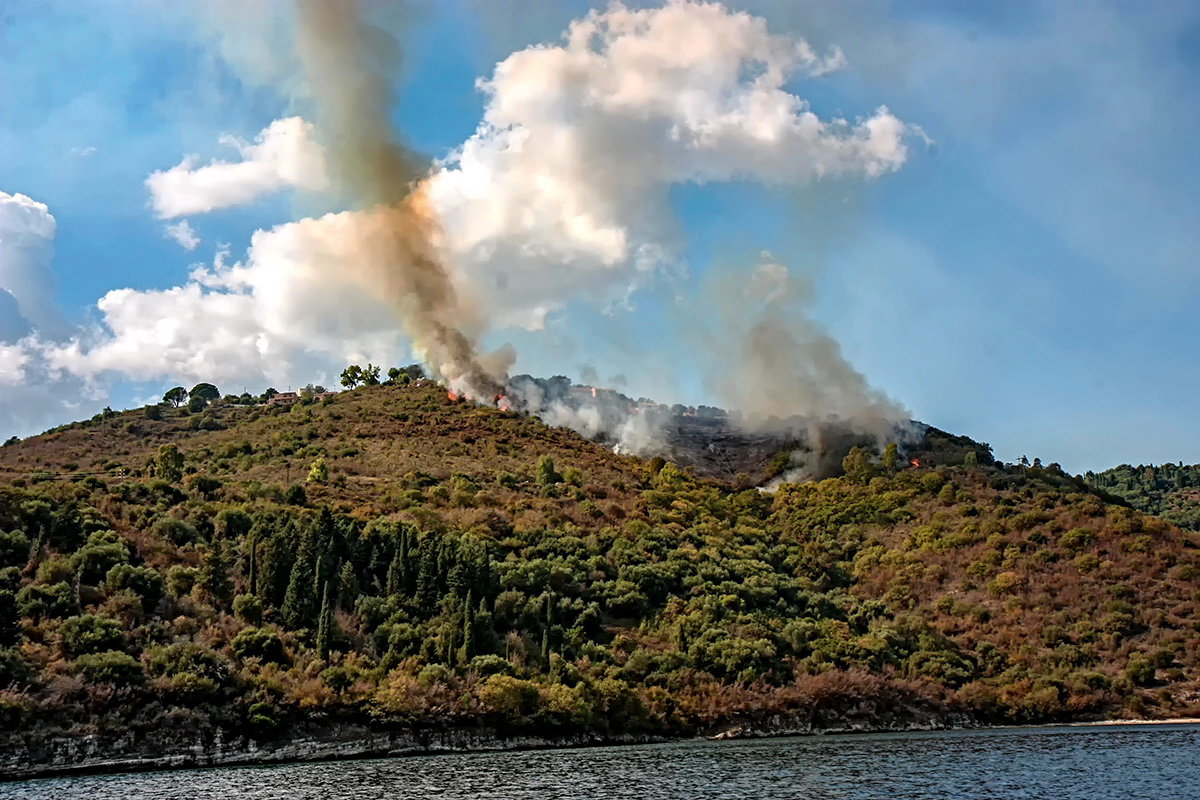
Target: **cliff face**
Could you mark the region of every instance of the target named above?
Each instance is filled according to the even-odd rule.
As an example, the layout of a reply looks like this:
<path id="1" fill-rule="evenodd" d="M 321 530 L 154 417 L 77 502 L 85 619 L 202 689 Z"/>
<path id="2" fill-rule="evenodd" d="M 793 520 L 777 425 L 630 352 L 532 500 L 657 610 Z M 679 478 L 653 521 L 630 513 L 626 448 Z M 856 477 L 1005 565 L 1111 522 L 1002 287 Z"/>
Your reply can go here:
<path id="1" fill-rule="evenodd" d="M 550 733 L 506 733 L 486 726 L 453 728 L 381 727 L 342 722 L 318 726 L 309 726 L 268 741 L 218 730 L 204 733 L 163 729 L 141 734 L 29 737 L 0 747 L 0 780 L 14 780 L 51 775 L 156 770 L 434 754 L 654 743 L 680 738 L 648 734 Z M 842 709 L 823 709 L 795 715 L 775 715 L 751 722 L 724 726 L 708 738 L 725 739 L 821 734 L 942 730 L 975 725 L 968 715 L 929 706 L 914 705 L 883 708 L 863 704 Z"/>

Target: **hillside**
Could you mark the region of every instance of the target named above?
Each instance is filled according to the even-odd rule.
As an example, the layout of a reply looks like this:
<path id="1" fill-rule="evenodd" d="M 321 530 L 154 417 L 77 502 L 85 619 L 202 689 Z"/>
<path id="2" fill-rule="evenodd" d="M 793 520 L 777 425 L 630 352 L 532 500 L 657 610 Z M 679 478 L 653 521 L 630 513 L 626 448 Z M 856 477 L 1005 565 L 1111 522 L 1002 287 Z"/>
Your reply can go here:
<path id="1" fill-rule="evenodd" d="M 270 743 L 339 723 L 382 729 L 485 728 L 502 733 L 688 735 L 748 724 L 788 729 L 854 719 L 869 725 L 930 715 L 987 722 L 1029 722 L 1127 715 L 1166 716 L 1200 712 L 1200 536 L 1102 499 L 1057 469 L 1007 467 L 963 456 L 974 444 L 936 432 L 951 459 L 887 465 L 853 452 L 843 477 L 762 492 L 695 476 L 669 462 L 638 460 L 514 413 L 452 401 L 437 387 L 383 385 L 292 406 L 238 406 L 115 413 L 0 448 L 0 707 L 6 751 L 27 762 L 49 759 L 54 738 L 96 734 L 99 752 L 121 755 L 144 743 L 186 749 L 200 736 Z"/>
<path id="2" fill-rule="evenodd" d="M 1084 477 L 1089 485 L 1120 498 L 1138 510 L 1161 517 L 1189 530 L 1200 530 L 1200 465 L 1187 465 L 1166 463 L 1159 465 L 1123 465 L 1098 473 L 1089 472 Z"/>

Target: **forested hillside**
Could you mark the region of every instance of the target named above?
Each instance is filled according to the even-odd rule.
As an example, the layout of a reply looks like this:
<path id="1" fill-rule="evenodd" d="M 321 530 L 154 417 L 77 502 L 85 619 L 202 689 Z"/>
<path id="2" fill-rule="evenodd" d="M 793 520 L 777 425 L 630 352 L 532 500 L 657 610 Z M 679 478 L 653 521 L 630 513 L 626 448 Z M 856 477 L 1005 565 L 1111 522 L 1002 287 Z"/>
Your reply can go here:
<path id="1" fill-rule="evenodd" d="M 765 492 L 696 478 L 670 463 L 630 458 L 518 414 L 452 401 L 436 385 L 381 386 L 288 406 L 230 405 L 116 413 L 0 448 L 0 718 L 10 742 L 66 733 L 108 736 L 164 729 L 228 731 L 268 740 L 308 723 L 350 719 L 377 725 L 486 725 L 503 730 L 700 733 L 781 714 L 808 718 L 850 707 L 872 713 L 905 706 L 961 712 L 979 721 L 1038 721 L 1118 715 L 1176 715 L 1200 708 L 1200 537 L 1128 508 L 1112 506 L 1058 470 L 982 464 L 973 456 L 959 466 L 849 456 L 847 476 Z"/>
<path id="2" fill-rule="evenodd" d="M 1188 530 L 1200 530 L 1200 466 L 1166 463 L 1159 465 L 1121 466 L 1098 473 L 1087 472 L 1084 477 L 1089 485 L 1127 501 L 1133 508 L 1162 517 Z"/>

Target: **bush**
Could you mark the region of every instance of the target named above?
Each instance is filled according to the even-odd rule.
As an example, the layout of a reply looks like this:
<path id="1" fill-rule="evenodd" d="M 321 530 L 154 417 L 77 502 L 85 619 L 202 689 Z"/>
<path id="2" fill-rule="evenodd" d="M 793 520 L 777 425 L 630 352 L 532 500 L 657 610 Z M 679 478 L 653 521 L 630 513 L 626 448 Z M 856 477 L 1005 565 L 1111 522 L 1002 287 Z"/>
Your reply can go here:
<path id="1" fill-rule="evenodd" d="M 22 616 L 34 619 L 65 617 L 77 612 L 78 604 L 74 589 L 67 582 L 60 582 L 48 585 L 36 583 L 26 586 L 17 593 L 17 605 Z"/>
<path id="2" fill-rule="evenodd" d="M 44 584 L 53 584 L 72 581 L 74 574 L 70 561 L 67 557 L 57 555 L 46 559 L 39 564 L 36 574 L 37 581 Z"/>
<path id="3" fill-rule="evenodd" d="M 246 594 L 239 594 L 234 598 L 232 606 L 235 615 L 248 625 L 257 626 L 261 625 L 263 618 L 263 608 L 261 600 L 256 595 Z"/>
<path id="4" fill-rule="evenodd" d="M 485 713 L 499 717 L 510 722 L 517 722 L 537 712 L 539 695 L 537 685 L 529 681 L 515 678 L 502 674 L 496 674 L 487 678 L 476 690 L 476 695 Z"/>
<path id="5" fill-rule="evenodd" d="M 145 678 L 140 662 L 124 652 L 116 651 L 105 651 L 80 655 L 74 662 L 74 669 L 90 683 L 104 683 L 119 686 L 132 686 L 140 684 Z"/>
<path id="6" fill-rule="evenodd" d="M 286 664 L 288 660 L 286 649 L 283 641 L 279 634 L 272 630 L 254 627 L 242 629 L 233 640 L 231 644 L 234 653 L 241 659 L 256 658 L 266 663 Z"/>
<path id="7" fill-rule="evenodd" d="M 173 691 L 177 694 L 195 700 L 211 699 L 224 686 L 231 682 L 234 671 L 229 661 L 222 655 L 192 642 L 183 642 L 147 651 L 147 668 L 151 674 L 169 679 Z"/>
<path id="8" fill-rule="evenodd" d="M 126 644 L 126 637 L 122 626 L 116 619 L 98 615 L 86 614 L 66 619 L 59 630 L 64 654 L 73 658 L 85 654 L 122 649 Z"/>
<path id="9" fill-rule="evenodd" d="M 147 611 L 153 611 L 162 599 L 165 592 L 164 580 L 159 572 L 151 567 L 145 566 L 137 567 L 127 564 L 118 564 L 110 569 L 105 578 L 105 585 L 110 592 L 132 590 L 141 600 L 143 608 Z"/>
<path id="10" fill-rule="evenodd" d="M 29 559 L 30 551 L 30 542 L 23 532 L 16 530 L 6 533 L 0 531 L 0 568 L 11 566 L 24 566 Z"/>
<path id="11" fill-rule="evenodd" d="M 189 567 L 182 565 L 174 565 L 168 570 L 166 580 L 167 589 L 172 597 L 184 597 L 190 593 L 198 580 L 199 570 L 194 567 Z"/>
<path id="12" fill-rule="evenodd" d="M 130 555 L 128 549 L 123 543 L 101 540 L 91 541 L 72 555 L 70 563 L 81 583 L 94 586 L 102 583 L 111 569 L 117 565 L 127 563 Z"/>
<path id="13" fill-rule="evenodd" d="M 181 546 L 201 540 L 199 534 L 193 526 L 175 517 L 163 517 L 157 521 L 153 527 L 153 533 L 157 536 L 178 546 Z"/>
<path id="14" fill-rule="evenodd" d="M 1148 658 L 1136 654 L 1129 659 L 1125 672 L 1126 676 L 1135 686 L 1144 687 L 1152 685 L 1155 680 L 1155 666 Z"/>
<path id="15" fill-rule="evenodd" d="M 4 689 L 16 684 L 24 684 L 29 678 L 30 672 L 28 664 L 22 659 L 18 651 L 14 649 L 0 649 L 0 689 Z"/>

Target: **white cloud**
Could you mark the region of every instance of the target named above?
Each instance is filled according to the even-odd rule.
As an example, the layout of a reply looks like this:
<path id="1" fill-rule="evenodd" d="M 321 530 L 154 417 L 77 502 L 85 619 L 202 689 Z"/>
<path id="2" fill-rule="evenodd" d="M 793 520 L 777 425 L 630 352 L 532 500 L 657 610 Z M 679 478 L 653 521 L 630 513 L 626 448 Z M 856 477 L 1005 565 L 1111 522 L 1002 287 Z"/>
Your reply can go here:
<path id="1" fill-rule="evenodd" d="M 10 321 L 1 327 L 8 328 L 16 326 L 23 320 L 31 327 L 36 327 L 52 335 L 63 332 L 63 321 L 54 299 L 55 282 L 50 268 L 56 224 L 46 205 L 22 194 L 9 194 L 0 190 L 0 289 L 8 293 L 14 300 L 21 320 Z"/>
<path id="2" fill-rule="evenodd" d="M 162 290 L 113 289 L 97 302 L 102 326 L 65 346 L 48 349 L 47 356 L 53 367 L 93 379 L 112 373 L 144 380 L 168 377 L 252 384 L 312 379 L 313 374 L 353 359 L 395 360 L 404 349 L 395 314 L 349 266 L 364 261 L 364 254 L 350 250 L 363 240 L 349 231 L 361 225 L 360 215 L 346 212 L 287 224 L 254 234 L 245 261 L 229 264 L 222 253 L 211 268 L 198 269 L 184 285 Z"/>
<path id="3" fill-rule="evenodd" d="M 274 121 L 260 133 L 253 144 L 228 136 L 222 137 L 221 144 L 235 148 L 241 156 L 241 161 L 231 162 L 216 160 L 201 166 L 195 156 L 189 156 L 170 170 L 154 172 L 146 180 L 155 213 L 162 218 L 172 218 L 240 205 L 285 188 L 298 188 L 317 191 L 326 188 L 327 180 L 322 152 L 312 137 L 312 125 L 296 116 Z"/>
<path id="4" fill-rule="evenodd" d="M 546 315 L 575 297 L 604 304 L 620 300 L 675 258 L 670 245 L 669 192 L 672 184 L 744 179 L 780 185 L 843 175 L 873 177 L 895 170 L 905 162 L 908 127 L 882 107 L 864 121 L 821 120 L 786 86 L 790 77 L 816 77 L 843 65 L 840 50 L 821 57 L 802 39 L 770 34 L 763 19 L 709 4 L 675 2 L 657 10 L 633 11 L 617 5 L 572 24 L 562 45 L 532 47 L 507 57 L 481 86 L 489 97 L 485 117 L 476 133 L 430 179 L 427 189 L 442 221 L 441 242 L 465 298 L 486 298 L 492 324 L 538 327 Z M 13 368 L 29 372 L 31 358 L 46 375 L 69 376 L 91 387 L 120 376 L 137 380 L 207 380 L 235 386 L 307 382 L 350 360 L 396 361 L 407 348 L 396 311 L 378 297 L 370 212 L 341 212 L 256 231 L 244 259 L 231 264 L 224 255 L 177 287 L 161 290 L 115 289 L 98 300 L 99 324 L 66 342 L 26 343 L 26 359 Z M 235 205 L 284 188 L 320 189 L 326 185 L 324 160 L 309 123 L 294 117 L 273 122 L 252 144 L 230 140 L 243 160 L 199 165 L 194 157 L 146 179 L 156 214 L 169 219 Z M 167 233 L 187 248 L 196 235 L 186 220 L 170 225 Z"/>
<path id="5" fill-rule="evenodd" d="M 14 344 L 0 344 L 0 386 L 14 385 L 22 381 L 25 376 L 25 366 L 29 362 L 30 356 L 28 349 L 22 342 Z"/>
<path id="6" fill-rule="evenodd" d="M 195 249 L 199 245 L 201 241 L 189 221 L 185 219 L 175 223 L 165 225 L 165 235 L 176 242 L 185 249 L 190 251 Z"/>
<path id="7" fill-rule="evenodd" d="M 771 34 L 764 19 L 713 4 L 674 2 L 654 10 L 630 10 L 618 4 L 572 23 L 562 45 L 531 47 L 508 56 L 480 86 L 489 96 L 483 124 L 431 180 L 431 195 L 441 214 L 447 245 L 477 291 L 495 301 L 498 323 L 540 327 L 545 315 L 576 296 L 615 302 L 670 260 L 664 217 L 671 184 L 745 179 L 771 184 L 795 184 L 840 175 L 873 177 L 898 169 L 907 157 L 905 137 L 912 130 L 882 106 L 864 121 L 822 120 L 786 84 L 791 77 L 817 77 L 845 64 L 840 49 L 821 57 L 802 39 Z"/>

